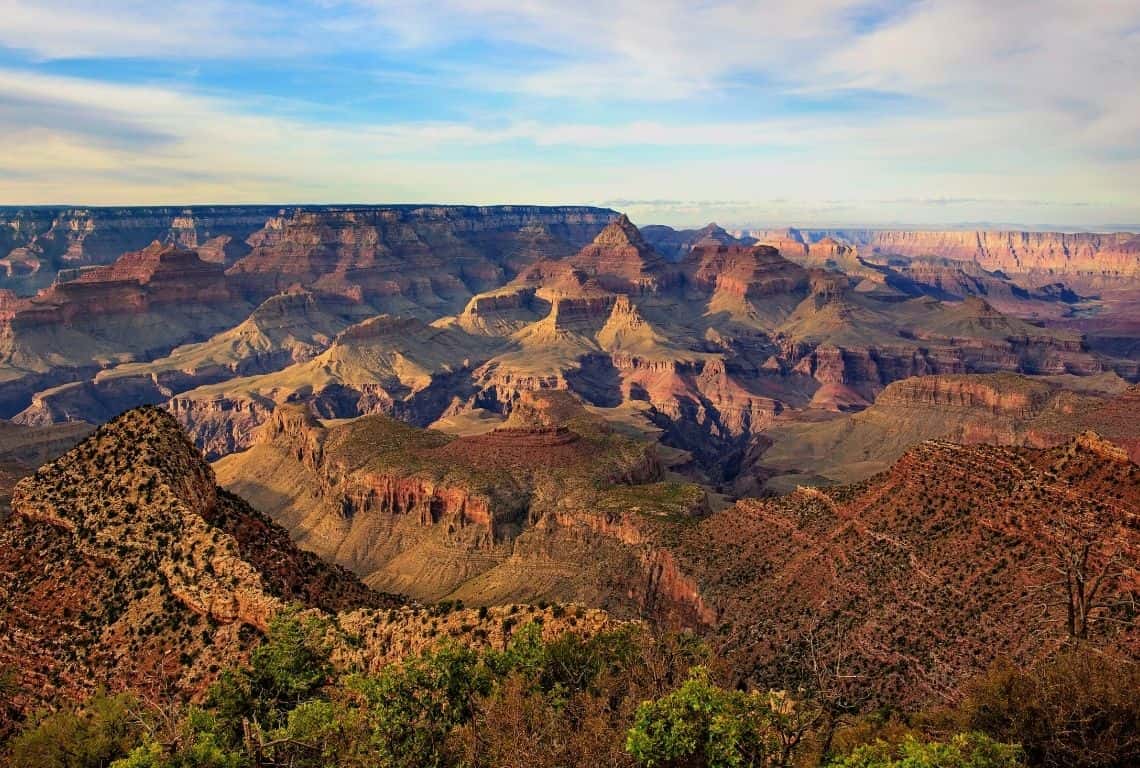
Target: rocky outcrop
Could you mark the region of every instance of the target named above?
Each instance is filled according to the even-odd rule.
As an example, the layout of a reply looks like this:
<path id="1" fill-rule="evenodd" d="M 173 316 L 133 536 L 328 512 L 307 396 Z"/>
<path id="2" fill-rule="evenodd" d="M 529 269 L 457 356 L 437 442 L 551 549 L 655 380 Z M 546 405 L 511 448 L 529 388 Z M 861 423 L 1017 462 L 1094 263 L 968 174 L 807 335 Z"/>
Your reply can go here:
<path id="1" fill-rule="evenodd" d="M 695 580 L 681 569 L 673 553 L 668 549 L 659 545 L 652 534 L 646 531 L 643 523 L 628 515 L 602 512 L 590 515 L 570 514 L 557 512 L 558 523 L 569 529 L 583 527 L 617 541 L 637 552 L 644 577 L 643 581 L 630 584 L 628 596 L 637 601 L 642 615 L 649 615 L 665 625 L 692 627 L 711 627 L 716 623 L 716 611 L 706 603 Z M 694 518 L 709 513 L 705 506 L 692 510 Z"/>
<path id="2" fill-rule="evenodd" d="M 249 238 L 252 251 L 233 266 L 228 274 L 250 295 L 266 295 L 297 285 L 366 302 L 386 311 L 410 305 L 439 314 L 458 312 L 474 293 L 502 286 L 520 266 L 555 253 L 566 256 L 594 236 L 615 214 L 608 210 L 588 208 L 398 206 L 385 208 L 299 209 L 269 220 L 263 229 Z"/>
<path id="3" fill-rule="evenodd" d="M 1029 419 L 1039 415 L 1054 397 L 1054 388 L 1046 384 L 1015 376 L 983 377 L 963 376 L 925 376 L 905 379 L 888 385 L 876 399 L 876 405 L 892 408 L 907 407 L 923 408 L 935 411 L 958 409 L 987 412 L 995 416 L 1023 419 Z"/>
<path id="4" fill-rule="evenodd" d="M 928 231 L 846 230 L 846 231 L 811 233 L 810 236 L 834 235 L 872 253 L 912 257 L 935 256 L 977 263 L 989 271 L 1020 276 L 1023 281 L 1034 286 L 1057 282 L 1062 277 L 1067 285 L 1094 287 L 1122 279 L 1134 280 L 1140 273 L 1140 237 L 1130 233 L 1102 234 L 1007 231 Z"/>
<path id="5" fill-rule="evenodd" d="M 177 420 L 207 457 L 215 458 L 244 449 L 253 443 L 258 428 L 274 413 L 275 405 L 269 398 L 229 396 L 219 393 L 209 396 L 174 396 L 163 405 Z"/>
<path id="6" fill-rule="evenodd" d="M 657 292 L 674 284 L 678 277 L 667 263 L 650 245 L 627 217 L 623 214 L 618 220 L 606 226 L 591 243 L 569 259 L 569 263 L 582 272 L 604 290 L 634 295 Z"/>
<path id="7" fill-rule="evenodd" d="M 8 309 L 2 319 L 14 329 L 45 325 L 74 323 L 78 319 L 102 315 L 142 313 L 167 304 L 187 304 L 207 309 L 213 306 L 226 304 L 234 299 L 227 287 L 221 266 L 201 260 L 195 252 L 156 242 L 142 250 L 124 254 L 112 264 L 67 275 L 49 289 Z"/>
<path id="8" fill-rule="evenodd" d="M 197 341 L 234 324 L 251 309 L 230 291 L 220 265 L 203 262 L 194 252 L 156 242 L 142 251 L 127 253 L 112 265 L 92 268 L 58 282 L 33 297 L 6 302 L 0 314 L 0 411 L 8 417 L 27 407 L 33 393 L 72 381 L 88 379 L 100 370 L 122 362 L 150 360 L 187 341 Z"/>
<path id="9" fill-rule="evenodd" d="M 238 661 L 276 613 L 291 601 L 326 610 L 397 606 L 400 601 L 368 590 L 351 575 L 295 548 L 285 531 L 215 484 L 214 474 L 168 414 L 152 408 L 132 411 L 108 424 L 73 449 L 20 483 L 12 496 L 12 517 L 0 527 L 0 595 L 6 608 L 0 615 L 0 663 L 16 671 L 14 706 L 27 712 L 55 697 L 80 698 L 100 686 L 153 684 L 157 679 L 188 695 L 201 691 L 223 667 Z M 173 653 L 179 664 L 167 663 Z"/>
<path id="10" fill-rule="evenodd" d="M 708 618 L 695 591 L 663 553 L 657 521 L 707 513 L 707 497 L 695 486 L 664 483 L 662 463 L 651 445 L 618 436 L 564 393 L 524 394 L 506 426 L 481 434 L 458 438 L 412 428 L 380 416 L 325 429 L 304 409 L 282 406 L 265 425 L 251 450 L 224 458 L 216 464 L 222 480 L 288 526 L 303 545 L 354 570 L 370 584 L 425 599 L 460 597 L 469 603 L 484 604 L 503 599 L 595 600 L 622 615 L 648 614 L 679 624 Z M 599 561 L 584 554 L 591 551 L 608 553 Z M 577 577 L 561 575 L 579 568 Z"/>
<path id="11" fill-rule="evenodd" d="M 724 293 L 743 299 L 762 299 L 767 297 L 805 295 L 808 287 L 808 275 L 804 270 L 782 256 L 777 249 L 767 245 L 747 247 L 735 245 L 697 243 L 689 252 L 685 260 L 686 273 L 689 284 L 698 291 L 710 294 L 715 302 L 717 294 Z"/>
<path id="12" fill-rule="evenodd" d="M 360 516 L 409 517 L 422 526 L 438 525 L 459 528 L 476 525 L 480 530 L 468 542 L 472 547 L 488 547 L 502 540 L 502 524 L 513 522 L 519 510 L 492 510 L 492 499 L 460 484 L 450 484 L 396 470 L 359 471 L 352 461 L 334 450 L 326 454 L 324 448 L 328 433 L 310 414 L 306 407 L 279 407 L 258 434 L 257 441 L 290 453 L 319 480 L 314 492 L 348 519 Z M 544 447 L 552 444 L 543 433 L 522 429 L 522 434 L 502 433 L 488 442 L 489 448 L 497 442 L 528 447 Z"/>
<path id="13" fill-rule="evenodd" d="M 231 262 L 247 250 L 244 241 L 280 209 L 273 207 L 243 206 L 205 206 L 192 208 L 158 207 L 136 208 L 68 208 L 0 209 L 0 268 L 7 271 L 6 285 L 28 294 L 51 283 L 59 269 L 86 265 L 109 264 L 125 252 L 140 250 L 153 241 L 199 250 L 205 259 L 222 263 Z"/>

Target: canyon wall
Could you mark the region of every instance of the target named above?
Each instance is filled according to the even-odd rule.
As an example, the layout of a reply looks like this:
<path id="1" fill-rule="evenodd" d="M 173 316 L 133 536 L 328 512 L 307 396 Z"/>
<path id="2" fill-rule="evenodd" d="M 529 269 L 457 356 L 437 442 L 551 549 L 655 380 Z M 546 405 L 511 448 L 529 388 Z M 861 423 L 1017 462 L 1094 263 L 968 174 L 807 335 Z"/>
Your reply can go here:
<path id="1" fill-rule="evenodd" d="M 966 231 L 841 230 L 804 232 L 807 241 L 814 242 L 829 236 L 839 237 L 870 253 L 910 257 L 939 256 L 961 261 L 974 261 L 986 269 L 1024 277 L 1031 283 L 1051 283 L 1064 276 L 1071 285 L 1075 281 L 1091 286 L 1108 281 L 1140 278 L 1140 236 L 1132 233 L 1067 233 L 1012 231 Z"/>

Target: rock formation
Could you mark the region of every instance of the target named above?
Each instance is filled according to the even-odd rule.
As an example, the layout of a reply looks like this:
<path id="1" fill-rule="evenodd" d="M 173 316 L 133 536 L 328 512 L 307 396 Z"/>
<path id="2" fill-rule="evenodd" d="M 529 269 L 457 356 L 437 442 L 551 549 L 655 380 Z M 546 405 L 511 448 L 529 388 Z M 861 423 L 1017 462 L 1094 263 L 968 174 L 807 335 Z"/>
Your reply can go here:
<path id="1" fill-rule="evenodd" d="M 91 692 L 97 685 L 149 684 L 147 679 L 168 677 L 182 689 L 195 690 L 244 651 L 286 600 L 331 610 L 398 605 L 399 601 L 368 590 L 352 576 L 294 548 L 287 534 L 238 498 L 216 488 L 212 471 L 168 414 L 153 408 L 133 411 L 101 428 L 78 446 L 18 484 L 12 498 L 12 516 L 0 528 L 0 589 L 5 609 L 0 615 L 0 664 L 17 671 L 17 709 L 26 709 L 57 694 L 69 697 Z"/>
<path id="2" fill-rule="evenodd" d="M 1057 281 L 1032 287 L 982 261 L 958 260 L 958 255 L 900 256 L 878 249 L 866 233 L 768 232 L 741 239 L 714 225 L 687 233 L 651 227 L 647 237 L 624 216 L 593 208 L 397 206 L 289 209 L 276 212 L 245 238 L 248 251 L 236 256 L 183 221 L 179 242 L 194 242 L 198 255 L 168 244 L 125 255 L 112 265 L 63 269 L 55 286 L 30 300 L 0 293 L 0 311 L 8 318 L 7 365 L 0 373 L 0 413 L 34 425 L 73 419 L 100 422 L 137 403 L 165 403 L 212 458 L 250 446 L 256 429 L 283 403 L 302 403 L 325 419 L 384 413 L 423 428 L 437 422 L 461 425 L 506 419 L 527 392 L 561 389 L 688 453 L 692 476 L 731 491 L 774 425 L 865 409 L 890 383 L 912 376 L 1012 372 L 1042 376 L 1115 374 L 1133 380 L 1140 376 L 1140 347 L 1131 344 L 1128 295 L 1083 296 Z M 40 226 L 34 217 L 21 219 L 9 239 Z"/>
<path id="3" fill-rule="evenodd" d="M 182 342 L 197 340 L 228 327 L 249 312 L 249 306 L 231 292 L 220 265 L 203 261 L 193 252 L 171 245 L 155 243 L 140 251 L 126 253 L 109 266 L 100 266 L 65 276 L 32 298 L 8 301 L 0 319 L 0 413 L 11 415 L 25 407 L 35 391 L 93 374 L 116 363 L 149 358 L 164 353 Z"/>
<path id="4" fill-rule="evenodd" d="M 911 446 L 925 440 L 940 439 L 969 444 L 985 443 L 1012 446 L 1054 447 L 1091 428 L 1121 447 L 1135 461 L 1140 461 L 1140 410 L 1136 410 L 1138 391 L 1114 376 L 1093 377 L 1082 383 L 1066 378 L 1035 378 L 1006 373 L 982 375 L 931 375 L 908 378 L 888 385 L 868 409 L 824 420 L 774 425 L 753 445 L 737 484 L 737 493 L 748 494 L 762 490 L 787 492 L 799 485 L 842 483 L 859 481 L 887 468 Z"/>
<path id="5" fill-rule="evenodd" d="M 654 615 L 665 621 L 699 622 L 707 617 L 700 599 L 657 542 L 656 521 L 698 516 L 708 510 L 704 490 L 666 479 L 653 445 L 620 436 L 563 394 L 526 395 L 508 426 L 465 438 L 419 430 L 382 416 L 370 416 L 326 429 L 304 409 L 280 406 L 261 429 L 257 443 L 250 450 L 226 457 L 215 464 L 222 483 L 285 525 L 301 545 L 356 572 L 371 586 L 424 599 L 462 599 L 468 604 L 494 605 L 506 602 L 575 601 L 603 607 L 619 615 Z M 543 414 L 534 424 L 519 413 Z"/>
<path id="6" fill-rule="evenodd" d="M 146 694 L 198 698 L 223 668 L 241 662 L 277 613 L 297 609 L 329 616 L 331 653 L 337 664 L 371 670 L 426 649 L 444 637 L 475 645 L 505 647 L 513 625 L 539 621 L 547 637 L 568 631 L 593 633 L 613 624 L 604 611 L 561 605 L 556 608 L 506 605 L 487 610 L 462 609 L 430 610 L 369 589 L 350 573 L 297 548 L 285 531 L 238 497 L 215 486 L 214 474 L 168 413 L 146 407 L 122 415 L 18 485 L 13 500 L 13 515 L 0 523 L 0 665 L 6 675 L 5 706 L 0 719 L 0 739 L 10 734 L 16 723 L 9 718 L 26 718 L 46 705 L 58 706 L 82 700 L 99 688 L 131 688 Z"/>
<path id="7" fill-rule="evenodd" d="M 963 684 L 1001 658 L 1025 664 L 1062 646 L 1069 637 L 1065 587 L 1055 578 L 1066 548 L 1089 546 L 1088 575 L 1112 562 L 1102 595 L 1105 607 L 1082 611 L 1091 644 L 1110 647 L 1134 657 L 1140 652 L 1140 636 L 1134 623 L 1113 621 L 1117 609 L 1127 612 L 1140 586 L 1140 469 L 1117 447 L 1087 433 L 1051 450 L 1031 450 L 931 441 L 909 449 L 888 471 L 867 482 L 823 491 L 803 488 L 777 500 L 746 500 L 685 530 L 677 549 L 680 567 L 694 576 L 705 599 L 722 623 L 722 649 L 745 679 L 792 687 L 811 682 L 796 673 L 824 667 L 835 672 L 834 685 L 862 709 L 887 701 L 907 706 L 954 701 L 963 694 Z"/>

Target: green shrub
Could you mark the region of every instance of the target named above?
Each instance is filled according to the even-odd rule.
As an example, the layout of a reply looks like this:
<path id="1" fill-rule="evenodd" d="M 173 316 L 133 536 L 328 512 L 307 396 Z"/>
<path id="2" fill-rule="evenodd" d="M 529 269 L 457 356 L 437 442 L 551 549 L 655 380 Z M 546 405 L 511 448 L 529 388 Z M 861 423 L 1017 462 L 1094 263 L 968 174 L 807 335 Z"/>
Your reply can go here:
<path id="1" fill-rule="evenodd" d="M 707 668 L 695 666 L 686 682 L 677 690 L 655 701 L 647 701 L 638 708 L 634 724 L 628 733 L 626 746 L 639 765 L 649 768 L 739 768 L 745 766 L 789 766 L 800 740 L 814 718 L 813 714 L 802 709 L 782 692 L 769 693 L 729 691 L 712 684 Z"/>
<path id="2" fill-rule="evenodd" d="M 114 760 L 124 756 L 138 743 L 144 724 L 136 714 L 141 709 L 134 697 L 128 694 L 110 696 L 99 694 L 89 699 L 82 707 L 50 715 L 13 739 L 10 747 L 12 768 L 104 768 Z"/>
<path id="3" fill-rule="evenodd" d="M 830 763 L 830 768 L 1018 768 L 1024 765 L 1022 752 L 1018 746 L 997 742 L 980 733 L 963 733 L 954 736 L 947 742 L 921 741 L 912 736 L 906 737 L 901 743 L 893 744 L 880 740 L 874 744 L 861 746 L 850 755 Z"/>

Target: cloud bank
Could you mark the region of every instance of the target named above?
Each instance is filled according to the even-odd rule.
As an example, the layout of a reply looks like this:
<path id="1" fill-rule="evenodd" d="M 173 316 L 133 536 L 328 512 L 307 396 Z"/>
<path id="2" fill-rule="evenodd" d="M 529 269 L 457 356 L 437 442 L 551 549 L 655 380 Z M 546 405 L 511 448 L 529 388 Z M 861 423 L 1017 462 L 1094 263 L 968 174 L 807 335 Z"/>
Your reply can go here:
<path id="1" fill-rule="evenodd" d="M 640 220 L 693 225 L 714 217 L 733 224 L 934 225 L 980 221 L 1095 228 L 1140 224 L 1140 88 L 1140 6 L 1130 0 L 976 2 L 972 0 L 750 2 L 490 0 L 332 0 L 79 3 L 68 0 L 0 0 L 0 203 L 388 202 L 425 201 L 477 203 L 642 201 L 631 207 Z"/>

